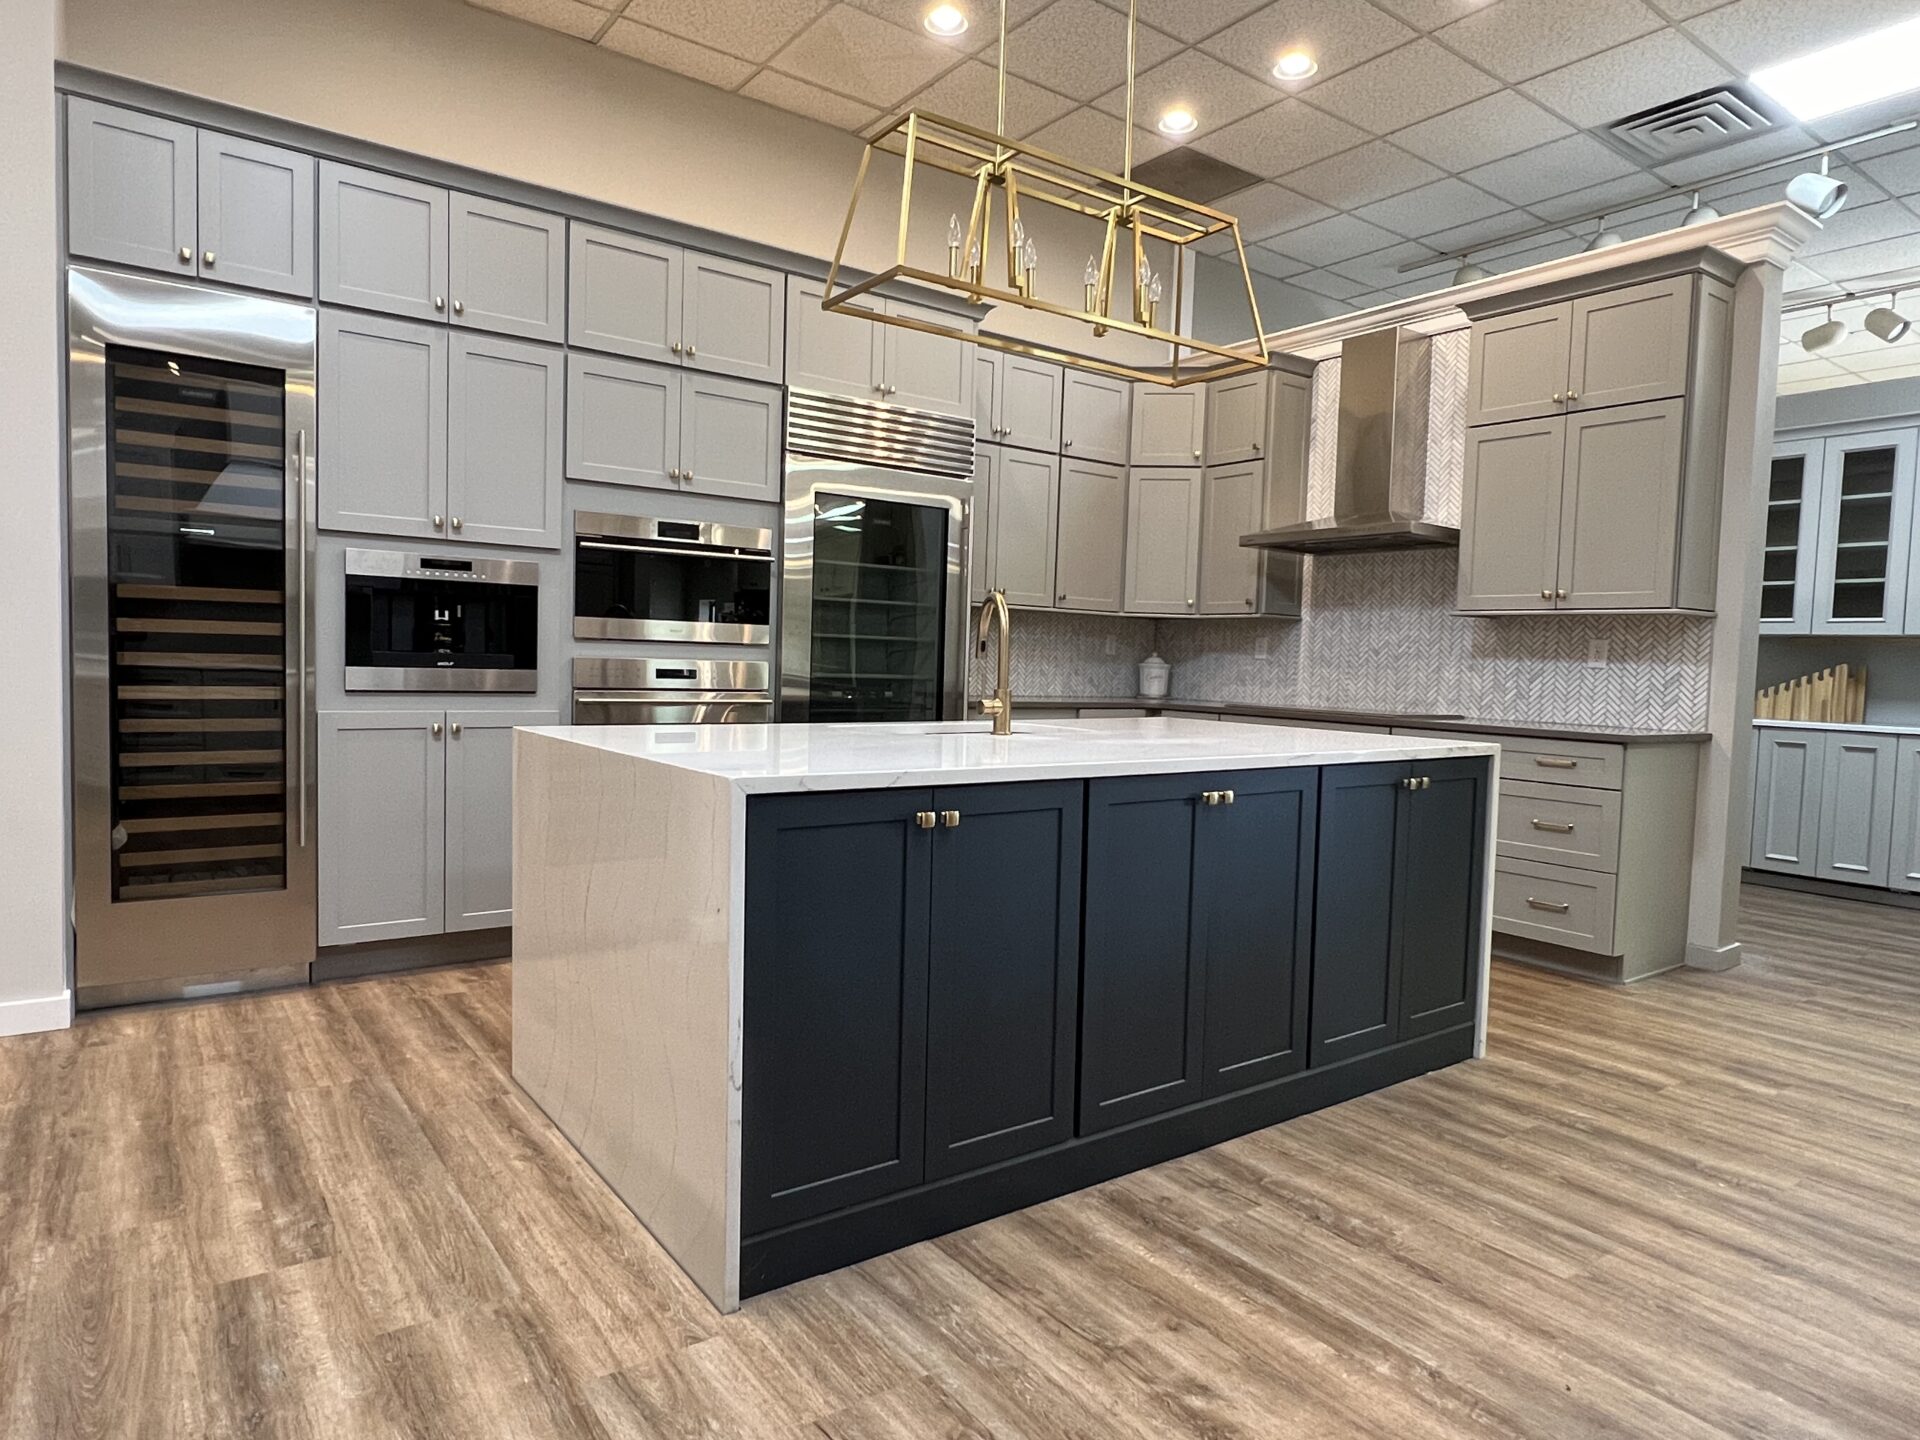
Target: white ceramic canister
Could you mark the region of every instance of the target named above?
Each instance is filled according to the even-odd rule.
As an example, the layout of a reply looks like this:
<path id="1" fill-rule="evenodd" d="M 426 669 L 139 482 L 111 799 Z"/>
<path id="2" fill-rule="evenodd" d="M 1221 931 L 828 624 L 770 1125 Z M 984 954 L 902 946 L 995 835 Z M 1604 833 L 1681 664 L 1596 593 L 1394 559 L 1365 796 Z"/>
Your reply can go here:
<path id="1" fill-rule="evenodd" d="M 1165 698 L 1169 694 L 1171 665 L 1158 655 L 1156 650 L 1138 664 L 1138 693 L 1140 697 L 1155 699 Z"/>

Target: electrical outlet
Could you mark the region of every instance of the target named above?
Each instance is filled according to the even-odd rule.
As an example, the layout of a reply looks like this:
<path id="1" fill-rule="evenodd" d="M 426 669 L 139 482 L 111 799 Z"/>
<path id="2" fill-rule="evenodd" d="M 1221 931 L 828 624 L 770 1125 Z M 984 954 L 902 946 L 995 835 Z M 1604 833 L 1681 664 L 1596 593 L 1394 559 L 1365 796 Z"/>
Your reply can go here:
<path id="1" fill-rule="evenodd" d="M 1255 639 L 1254 654 L 1257 659 L 1271 659 L 1271 645 L 1269 637 L 1264 633 L 1259 633 Z"/>
<path id="2" fill-rule="evenodd" d="M 1117 638 L 1110 634 L 1105 637 L 1104 644 L 1104 654 L 1108 656 L 1114 656 L 1117 652 Z"/>
<path id="3" fill-rule="evenodd" d="M 1589 668 L 1603 668 L 1609 661 L 1609 640 L 1603 636 L 1589 639 L 1585 664 Z"/>

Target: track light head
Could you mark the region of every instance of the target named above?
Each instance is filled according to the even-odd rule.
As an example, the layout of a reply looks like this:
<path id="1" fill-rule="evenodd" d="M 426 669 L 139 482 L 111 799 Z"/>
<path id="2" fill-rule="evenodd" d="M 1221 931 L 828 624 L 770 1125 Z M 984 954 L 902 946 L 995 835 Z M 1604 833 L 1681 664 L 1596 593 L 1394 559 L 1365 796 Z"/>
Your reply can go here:
<path id="1" fill-rule="evenodd" d="M 1833 318 L 1833 308 L 1830 303 L 1827 308 L 1827 318 L 1824 322 L 1809 329 L 1801 337 L 1801 345 L 1804 351 L 1811 355 L 1819 355 L 1835 348 L 1847 338 L 1850 332 L 1845 320 Z"/>
<path id="2" fill-rule="evenodd" d="M 1818 172 L 1808 171 L 1795 176 L 1787 185 L 1785 192 L 1786 199 L 1819 221 L 1828 219 L 1843 207 L 1848 195 L 1848 185 L 1830 178 L 1830 155 L 1822 153 Z"/>
<path id="3" fill-rule="evenodd" d="M 1583 248 L 1584 253 L 1590 253 L 1613 247 L 1624 243 L 1624 237 L 1616 230 L 1608 229 L 1606 219 L 1603 215 L 1598 220 L 1595 233 Z"/>
<path id="4" fill-rule="evenodd" d="M 1682 224 L 1683 228 L 1705 224 L 1721 218 L 1720 212 L 1712 205 L 1703 201 L 1700 192 L 1694 191 L 1692 206 L 1684 218 Z"/>
<path id="5" fill-rule="evenodd" d="M 1885 305 L 1879 306 L 1870 311 L 1864 319 L 1863 326 L 1867 331 L 1886 343 L 1895 343 L 1905 336 L 1911 327 L 1911 321 L 1893 308 L 1898 299 L 1897 292 Z"/>
<path id="6" fill-rule="evenodd" d="M 1473 283 L 1490 278 L 1490 272 L 1483 267 L 1474 263 L 1470 258 L 1462 257 L 1461 263 L 1453 276 L 1451 284 L 1457 286 Z"/>

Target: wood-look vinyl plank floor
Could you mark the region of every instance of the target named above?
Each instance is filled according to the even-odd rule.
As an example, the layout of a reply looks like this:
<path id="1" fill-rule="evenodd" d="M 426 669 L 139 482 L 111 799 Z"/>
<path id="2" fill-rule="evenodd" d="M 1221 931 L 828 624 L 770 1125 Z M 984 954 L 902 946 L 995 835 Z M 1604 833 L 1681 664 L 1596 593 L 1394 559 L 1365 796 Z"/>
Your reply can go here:
<path id="1" fill-rule="evenodd" d="M 1754 888 L 1745 895 L 1747 963 L 1728 974 L 1673 973 L 1622 991 L 1504 965 L 1495 973 L 1490 1057 L 752 1301 L 734 1317 L 716 1314 L 510 1079 L 510 966 L 492 965 L 383 977 L 254 997 L 90 1015 L 62 1033 L 0 1040 L 0 1436 L 148 1440 L 630 1440 L 1336 1440 L 1800 1437 L 1845 1440 L 1920 1436 L 1920 912 Z"/>

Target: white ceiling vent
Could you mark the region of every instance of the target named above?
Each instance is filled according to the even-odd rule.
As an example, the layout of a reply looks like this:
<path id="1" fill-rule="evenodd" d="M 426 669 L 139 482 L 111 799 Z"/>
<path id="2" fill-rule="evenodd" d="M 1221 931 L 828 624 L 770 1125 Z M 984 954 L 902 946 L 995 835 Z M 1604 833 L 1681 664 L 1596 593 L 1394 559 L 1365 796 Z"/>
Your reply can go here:
<path id="1" fill-rule="evenodd" d="M 1658 165 L 1761 135 L 1777 128 L 1785 119 L 1770 102 L 1744 88 L 1728 84 L 1652 107 L 1609 124 L 1602 132 L 1642 163 Z"/>

